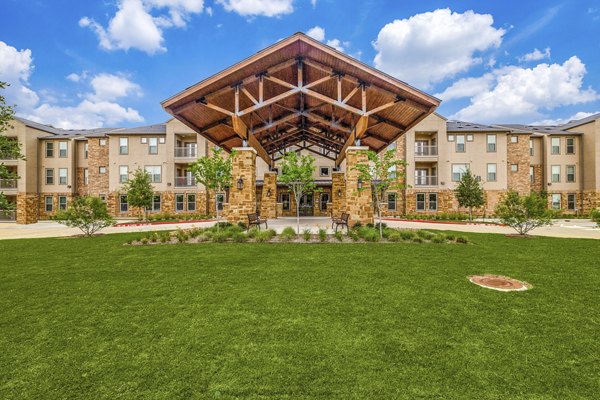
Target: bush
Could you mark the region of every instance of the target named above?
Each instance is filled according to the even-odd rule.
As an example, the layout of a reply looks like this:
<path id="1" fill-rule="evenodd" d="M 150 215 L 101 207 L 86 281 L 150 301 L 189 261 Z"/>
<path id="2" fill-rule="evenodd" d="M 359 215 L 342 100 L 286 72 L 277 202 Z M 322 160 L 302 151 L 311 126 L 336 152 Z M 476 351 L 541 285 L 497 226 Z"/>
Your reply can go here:
<path id="1" fill-rule="evenodd" d="M 350 230 L 349 232 L 348 230 L 347 236 L 351 238 L 354 242 L 358 241 L 360 238 L 360 237 L 356 230 Z"/>
<path id="2" fill-rule="evenodd" d="M 391 242 L 399 242 L 403 240 L 402 236 L 400 231 L 394 231 L 389 233 L 387 239 Z"/>
<path id="3" fill-rule="evenodd" d="M 158 234 L 155 232 L 153 232 L 150 237 L 150 241 L 153 243 L 154 243 L 158 242 L 159 238 Z"/>
<path id="4" fill-rule="evenodd" d="M 592 221 L 594 221 L 599 228 L 600 226 L 600 209 L 594 209 L 591 213 L 591 217 Z"/>
<path id="5" fill-rule="evenodd" d="M 295 229 L 291 227 L 285 227 L 280 235 L 281 239 L 286 242 L 290 241 L 296 238 L 297 236 Z"/>
<path id="6" fill-rule="evenodd" d="M 216 243 L 221 243 L 226 242 L 229 237 L 229 235 L 227 231 L 222 231 L 218 232 L 214 232 L 212 236 L 212 241 Z"/>
<path id="7" fill-rule="evenodd" d="M 522 197 L 516 192 L 511 190 L 500 203 L 496 206 L 495 213 L 502 223 L 516 230 L 521 235 L 527 235 L 528 232 L 538 227 L 551 224 L 551 217 L 547 209 L 547 198 L 534 192 Z"/>
<path id="8" fill-rule="evenodd" d="M 161 231 L 159 235 L 161 244 L 162 243 L 165 243 L 169 241 L 170 241 L 171 235 L 169 231 Z"/>
<path id="9" fill-rule="evenodd" d="M 325 242 L 327 239 L 327 233 L 326 229 L 320 228 L 318 232 L 319 241 L 321 242 Z"/>
<path id="10" fill-rule="evenodd" d="M 434 234 L 428 231 L 423 230 L 419 230 L 418 232 L 417 230 L 417 236 L 418 236 L 425 240 L 430 240 L 433 238 Z"/>
<path id="11" fill-rule="evenodd" d="M 455 241 L 455 237 L 456 238 L 454 234 L 449 234 L 451 233 L 447 234 L 446 235 L 446 239 L 449 241 Z"/>
<path id="12" fill-rule="evenodd" d="M 402 239 L 408 241 L 412 240 L 415 236 L 414 232 L 410 230 L 401 230 L 399 234 Z"/>
<path id="13" fill-rule="evenodd" d="M 256 237 L 255 238 L 256 242 L 263 243 L 268 242 L 276 235 L 275 231 L 271 230 L 260 231 Z"/>
<path id="14" fill-rule="evenodd" d="M 178 229 L 176 233 L 176 237 L 179 243 L 186 243 L 189 238 L 189 237 L 188 233 L 183 230 L 179 229 Z"/>
<path id="15" fill-rule="evenodd" d="M 340 231 L 334 233 L 334 237 L 339 241 L 342 242 L 343 240 L 343 233 Z"/>
<path id="16" fill-rule="evenodd" d="M 443 235 L 435 235 L 431 240 L 432 243 L 436 243 L 440 244 L 441 243 L 445 243 L 446 241 L 446 236 L 442 234 Z"/>
<path id="17" fill-rule="evenodd" d="M 467 238 L 463 236 L 458 236 L 455 241 L 456 241 L 456 243 L 464 244 L 468 244 L 469 242 Z"/>
<path id="18" fill-rule="evenodd" d="M 415 243 L 422 243 L 424 242 L 423 238 L 419 237 L 418 235 L 411 240 Z"/>
<path id="19" fill-rule="evenodd" d="M 115 221 L 109 214 L 106 204 L 99 197 L 87 196 L 84 196 L 75 198 L 67 210 L 59 211 L 52 219 L 67 226 L 79 228 L 83 232 L 85 236 L 91 236 L 95 233 L 104 228 L 114 225 Z"/>
<path id="20" fill-rule="evenodd" d="M 146 238 L 142 238 L 140 242 L 142 242 L 140 243 L 144 245 L 148 244 L 148 239 Z"/>
<path id="21" fill-rule="evenodd" d="M 248 237 L 242 232 L 235 232 L 232 236 L 232 240 L 237 243 L 241 243 L 246 242 L 248 241 Z"/>
<path id="22" fill-rule="evenodd" d="M 366 230 L 363 233 L 363 238 L 368 242 L 377 242 L 380 240 L 379 231 L 373 228 Z"/>
<path id="23" fill-rule="evenodd" d="M 257 228 L 255 227 L 248 230 L 247 235 L 250 238 L 256 238 L 260 232 L 261 231 Z"/>
<path id="24" fill-rule="evenodd" d="M 303 239 L 306 241 L 310 241 L 312 237 L 312 233 L 310 228 L 305 228 L 302 233 Z"/>

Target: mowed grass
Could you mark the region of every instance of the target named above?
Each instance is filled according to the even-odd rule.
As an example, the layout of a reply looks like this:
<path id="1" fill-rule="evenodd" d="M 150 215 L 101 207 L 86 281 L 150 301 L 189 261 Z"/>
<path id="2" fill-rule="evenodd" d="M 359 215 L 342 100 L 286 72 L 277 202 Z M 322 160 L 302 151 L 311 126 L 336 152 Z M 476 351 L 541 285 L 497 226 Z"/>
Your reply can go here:
<path id="1" fill-rule="evenodd" d="M 0 241 L 0 399 L 210 399 L 215 398 L 432 399 L 593 399 L 600 394 L 600 241 L 545 238 L 521 239 L 471 234 L 469 245 L 425 244 L 222 244 L 122 246 L 132 235 L 108 235 L 90 239 L 77 238 Z M 535 287 L 527 292 L 500 293 L 470 284 L 466 276 L 483 273 L 501 274 L 528 281 Z"/>

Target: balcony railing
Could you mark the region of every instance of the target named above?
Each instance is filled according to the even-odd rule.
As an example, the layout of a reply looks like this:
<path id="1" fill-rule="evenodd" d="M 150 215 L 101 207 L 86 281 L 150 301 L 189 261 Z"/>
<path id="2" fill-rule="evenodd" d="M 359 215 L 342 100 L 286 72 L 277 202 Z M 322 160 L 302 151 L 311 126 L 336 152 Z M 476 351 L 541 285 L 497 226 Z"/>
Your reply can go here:
<path id="1" fill-rule="evenodd" d="M 175 158 L 196 158 L 197 156 L 197 148 L 195 147 L 176 147 L 175 150 Z"/>
<path id="2" fill-rule="evenodd" d="M 415 176 L 415 186 L 437 186 L 438 184 L 438 177 L 436 176 L 431 176 L 417 175 L 419 176 Z"/>
<path id="3" fill-rule="evenodd" d="M 16 189 L 17 187 L 17 180 L 15 179 L 0 179 L 0 189 Z"/>
<path id="4" fill-rule="evenodd" d="M 193 187 L 197 185 L 195 177 L 187 177 L 183 176 L 185 177 L 175 177 L 175 187 Z"/>
<path id="5" fill-rule="evenodd" d="M 419 147 L 415 147 L 415 156 L 418 157 L 422 157 L 437 156 L 438 154 L 438 147 L 436 146 L 417 146 Z"/>

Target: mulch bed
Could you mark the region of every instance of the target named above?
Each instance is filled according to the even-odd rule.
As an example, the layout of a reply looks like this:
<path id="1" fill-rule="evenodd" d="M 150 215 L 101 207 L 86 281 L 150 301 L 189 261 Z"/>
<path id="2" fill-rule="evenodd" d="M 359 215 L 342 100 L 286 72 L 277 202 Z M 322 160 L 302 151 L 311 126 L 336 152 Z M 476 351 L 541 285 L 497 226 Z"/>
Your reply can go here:
<path id="1" fill-rule="evenodd" d="M 479 286 L 490 289 L 501 291 L 524 291 L 529 289 L 532 287 L 529 283 L 511 278 L 503 276 L 497 275 L 491 275 L 487 274 L 485 275 L 478 275 L 469 277 L 469 281 Z"/>

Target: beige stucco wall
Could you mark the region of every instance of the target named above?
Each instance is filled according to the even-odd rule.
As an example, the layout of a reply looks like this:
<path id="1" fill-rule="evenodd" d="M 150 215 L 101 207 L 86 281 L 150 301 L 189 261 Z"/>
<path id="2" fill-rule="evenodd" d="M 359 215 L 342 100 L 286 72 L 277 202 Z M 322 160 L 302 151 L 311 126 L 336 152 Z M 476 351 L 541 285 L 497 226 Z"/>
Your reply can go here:
<path id="1" fill-rule="evenodd" d="M 546 189 L 548 192 L 559 191 L 575 191 L 580 190 L 581 184 L 581 172 L 580 155 L 581 147 L 579 138 L 574 136 L 563 136 L 553 135 L 545 138 L 544 145 L 544 152 L 546 160 L 544 167 Z M 567 182 L 566 169 L 567 165 L 574 165 L 576 170 L 576 175 L 575 182 Z M 575 140 L 575 154 L 566 154 L 566 137 L 573 137 Z M 560 183 L 552 182 L 552 166 L 560 166 Z M 558 138 L 560 141 L 560 154 L 552 154 L 551 150 L 552 144 L 552 138 Z"/>
<path id="2" fill-rule="evenodd" d="M 597 160 L 600 158 L 600 140 L 598 140 L 600 133 L 600 122 L 598 120 L 572 128 L 567 130 L 574 132 L 579 132 L 583 134 L 580 140 L 580 145 L 583 149 L 582 157 L 585 170 L 582 170 L 583 177 L 582 178 L 583 190 L 596 190 L 600 189 L 600 165 Z"/>

